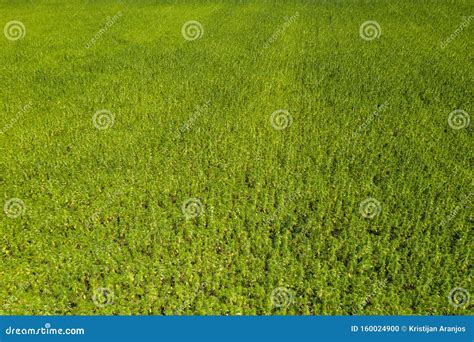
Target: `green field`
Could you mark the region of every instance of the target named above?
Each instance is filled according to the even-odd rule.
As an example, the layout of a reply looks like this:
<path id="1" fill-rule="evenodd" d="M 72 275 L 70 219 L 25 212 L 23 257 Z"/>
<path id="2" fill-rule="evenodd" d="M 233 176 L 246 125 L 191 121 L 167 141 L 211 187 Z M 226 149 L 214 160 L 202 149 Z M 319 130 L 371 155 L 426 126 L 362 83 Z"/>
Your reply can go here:
<path id="1" fill-rule="evenodd" d="M 322 315 L 345 314 L 473 314 L 473 230 L 473 132 L 470 117 L 473 107 L 473 3 L 469 1 L 226 1 L 0 1 L 0 51 L 0 193 L 2 197 L 0 217 L 0 314 L 139 314 Z"/>

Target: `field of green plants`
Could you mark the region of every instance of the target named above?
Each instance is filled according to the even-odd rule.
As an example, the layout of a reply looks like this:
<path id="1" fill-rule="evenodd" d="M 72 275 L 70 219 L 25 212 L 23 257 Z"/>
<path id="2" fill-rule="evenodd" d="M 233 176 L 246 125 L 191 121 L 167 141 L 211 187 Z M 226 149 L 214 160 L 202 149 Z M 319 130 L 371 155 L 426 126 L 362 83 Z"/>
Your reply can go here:
<path id="1" fill-rule="evenodd" d="M 14 1 L 0 0 L 0 109 L 0 314 L 86 314 L 203 315 L 473 314 L 473 174 L 473 132 L 470 117 L 473 107 L 473 1 L 434 1 L 343 0 L 295 1 Z"/>

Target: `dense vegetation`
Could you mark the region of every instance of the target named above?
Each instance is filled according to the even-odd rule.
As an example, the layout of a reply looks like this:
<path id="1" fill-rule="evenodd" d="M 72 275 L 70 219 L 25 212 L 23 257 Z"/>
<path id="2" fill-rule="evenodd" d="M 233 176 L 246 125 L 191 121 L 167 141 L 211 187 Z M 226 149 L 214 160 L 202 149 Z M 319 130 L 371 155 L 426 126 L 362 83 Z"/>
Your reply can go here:
<path id="1" fill-rule="evenodd" d="M 467 297 L 473 285 L 472 128 L 469 115 L 472 111 L 472 2 L 466 1 L 332 1 L 67 1 L 0 1 L 0 17 L 5 28 L 0 44 L 0 130 L 0 187 L 4 212 L 0 216 L 0 314 L 472 314 L 474 306 Z"/>

